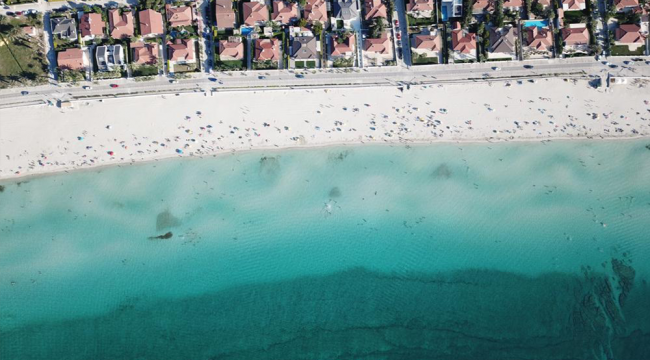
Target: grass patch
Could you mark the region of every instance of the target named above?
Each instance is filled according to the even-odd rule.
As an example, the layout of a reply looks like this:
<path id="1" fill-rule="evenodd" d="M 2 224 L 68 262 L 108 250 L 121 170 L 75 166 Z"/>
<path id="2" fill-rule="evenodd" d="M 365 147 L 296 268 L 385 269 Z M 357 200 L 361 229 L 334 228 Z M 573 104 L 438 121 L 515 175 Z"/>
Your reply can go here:
<path id="1" fill-rule="evenodd" d="M 133 77 L 148 76 L 157 76 L 159 71 L 158 66 L 154 65 L 141 65 L 136 67 L 135 67 L 132 72 Z"/>
<path id="2" fill-rule="evenodd" d="M 214 69 L 220 71 L 231 71 L 242 70 L 245 68 L 244 61 L 240 60 L 230 60 L 222 61 L 218 60 L 220 61 L 215 61 Z"/>
<path id="3" fill-rule="evenodd" d="M 429 57 L 422 55 L 417 55 L 412 58 L 412 63 L 415 65 L 436 64 L 440 63 L 439 62 L 437 57 Z"/>
<path id="4" fill-rule="evenodd" d="M 303 61 L 295 61 L 294 64 L 296 68 L 305 68 L 305 62 Z"/>
<path id="5" fill-rule="evenodd" d="M 433 18 L 416 18 L 408 14 L 406 16 L 408 25 L 411 26 L 426 26 L 435 24 L 435 19 Z"/>
<path id="6" fill-rule="evenodd" d="M 610 51 L 612 56 L 623 56 L 640 55 L 644 55 L 645 53 L 645 45 L 643 45 L 639 47 L 635 50 L 634 51 L 630 51 L 628 46 L 624 45 L 615 45 L 611 46 Z"/>
<path id="7" fill-rule="evenodd" d="M 564 23 L 567 24 L 571 24 L 586 23 L 587 21 L 588 15 L 585 10 L 583 11 L 568 11 L 564 12 Z"/>
<path id="8" fill-rule="evenodd" d="M 5 42 L 6 38 L 0 36 L 0 88 L 4 88 L 16 85 L 29 85 L 42 84 L 47 82 L 48 74 L 48 67 L 45 61 L 45 56 L 36 42 L 25 37 L 21 37 L 13 41 L 9 41 Z"/>
<path id="9" fill-rule="evenodd" d="M 173 67 L 174 73 L 194 72 L 198 70 L 198 66 L 197 63 L 192 63 L 188 64 L 174 64 Z"/>

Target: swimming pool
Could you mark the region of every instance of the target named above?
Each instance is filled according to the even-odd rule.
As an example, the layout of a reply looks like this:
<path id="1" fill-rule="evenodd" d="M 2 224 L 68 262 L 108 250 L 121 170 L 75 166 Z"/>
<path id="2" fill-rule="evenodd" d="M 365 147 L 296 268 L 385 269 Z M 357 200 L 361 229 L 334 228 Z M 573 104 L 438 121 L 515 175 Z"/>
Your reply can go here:
<path id="1" fill-rule="evenodd" d="M 530 27 L 534 26 L 539 28 L 548 27 L 549 22 L 547 21 L 549 20 L 526 20 L 528 21 L 524 21 L 524 27 Z"/>

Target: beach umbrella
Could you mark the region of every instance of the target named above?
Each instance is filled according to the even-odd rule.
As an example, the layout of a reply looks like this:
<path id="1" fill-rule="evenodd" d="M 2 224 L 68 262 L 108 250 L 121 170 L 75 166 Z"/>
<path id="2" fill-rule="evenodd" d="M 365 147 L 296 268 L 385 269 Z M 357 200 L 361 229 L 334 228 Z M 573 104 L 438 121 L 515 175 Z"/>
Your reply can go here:
<path id="1" fill-rule="evenodd" d="M 176 149 L 176 153 L 181 154 L 183 153 L 183 150 L 179 149 Z"/>

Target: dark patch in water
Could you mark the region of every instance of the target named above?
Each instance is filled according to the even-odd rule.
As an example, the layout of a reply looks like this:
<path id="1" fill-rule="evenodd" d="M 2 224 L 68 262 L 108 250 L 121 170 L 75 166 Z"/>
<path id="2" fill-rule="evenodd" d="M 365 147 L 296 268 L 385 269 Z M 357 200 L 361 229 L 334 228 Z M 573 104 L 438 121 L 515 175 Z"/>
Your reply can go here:
<path id="1" fill-rule="evenodd" d="M 328 161 L 335 162 L 341 162 L 347 158 L 351 153 L 351 151 L 347 150 L 343 151 L 334 153 L 329 153 L 328 156 Z"/>
<path id="2" fill-rule="evenodd" d="M 649 144 L 644 147 L 649 150 L 650 150 L 650 144 Z"/>
<path id="3" fill-rule="evenodd" d="M 486 270 L 469 270 L 429 274 L 406 273 L 392 274 L 358 268 L 328 275 L 303 277 L 278 282 L 244 285 L 189 298 L 132 302 L 104 315 L 51 323 L 42 323 L 4 332 L 0 335 L 0 354 L 7 359 L 67 359 L 152 359 L 183 360 L 368 359 L 406 360 L 461 359 L 467 360 L 538 359 L 646 359 L 650 351 L 649 313 L 650 289 L 639 287 L 632 288 L 625 307 L 612 306 L 612 287 L 608 275 L 587 270 L 586 277 L 565 273 L 550 273 L 532 277 L 507 272 Z"/>
<path id="4" fill-rule="evenodd" d="M 5 188 L 5 186 L 1 185 L 0 186 L 0 193 L 4 192 Z"/>
<path id="5" fill-rule="evenodd" d="M 165 210 L 157 215 L 156 222 L 156 231 L 160 231 L 164 229 L 169 228 L 176 227 L 181 225 L 181 221 L 172 214 L 169 210 Z"/>
<path id="6" fill-rule="evenodd" d="M 450 168 L 445 164 L 441 164 L 435 169 L 431 175 L 434 178 L 439 178 L 448 179 L 452 176 L 452 172 Z"/>
<path id="7" fill-rule="evenodd" d="M 329 197 L 332 198 L 337 198 L 341 196 L 342 195 L 341 191 L 338 187 L 334 187 L 330 190 L 329 195 Z"/>
<path id="8" fill-rule="evenodd" d="M 615 274 L 618 278 L 618 284 L 621 291 L 619 295 L 619 305 L 622 307 L 624 304 L 627 297 L 633 286 L 634 280 L 636 274 L 635 270 L 631 266 L 626 264 L 622 261 L 617 259 L 612 259 L 612 268 Z"/>
<path id="9" fill-rule="evenodd" d="M 260 175 L 263 179 L 268 180 L 274 180 L 280 173 L 281 167 L 280 169 L 279 157 L 269 157 L 265 156 L 260 159 Z"/>
<path id="10" fill-rule="evenodd" d="M 162 235 L 156 236 L 152 236 L 147 239 L 151 240 L 164 239 L 169 239 L 173 237 L 173 233 L 172 232 L 168 232 Z"/>

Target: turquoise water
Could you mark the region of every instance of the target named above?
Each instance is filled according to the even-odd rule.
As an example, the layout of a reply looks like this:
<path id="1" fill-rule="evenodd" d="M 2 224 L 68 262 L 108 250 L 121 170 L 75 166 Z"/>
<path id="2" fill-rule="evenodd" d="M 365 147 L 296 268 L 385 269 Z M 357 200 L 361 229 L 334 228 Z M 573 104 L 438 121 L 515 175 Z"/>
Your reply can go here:
<path id="1" fill-rule="evenodd" d="M 212 158 L 172 160 L 7 182 L 0 194 L 0 359 L 645 359 L 650 352 L 650 167 L 649 140 L 606 142 L 587 141 L 519 144 L 452 144 L 421 146 L 370 146 L 239 153 Z"/>
<path id="2" fill-rule="evenodd" d="M 530 27 L 534 26 L 540 28 L 548 27 L 549 22 L 547 21 L 549 20 L 528 20 L 524 21 L 524 27 Z"/>

